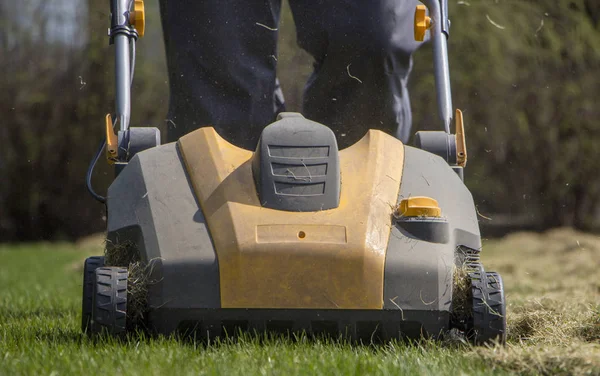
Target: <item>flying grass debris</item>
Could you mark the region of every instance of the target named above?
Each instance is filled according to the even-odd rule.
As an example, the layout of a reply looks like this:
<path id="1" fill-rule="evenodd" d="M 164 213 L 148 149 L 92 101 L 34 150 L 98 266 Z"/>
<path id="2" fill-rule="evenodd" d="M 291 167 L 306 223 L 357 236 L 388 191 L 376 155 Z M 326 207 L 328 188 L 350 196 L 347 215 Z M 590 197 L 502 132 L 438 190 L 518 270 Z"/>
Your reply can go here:
<path id="1" fill-rule="evenodd" d="M 536 30 L 535 33 L 536 37 L 537 35 L 540 31 L 541 31 L 544 26 L 544 21 L 542 18 L 539 26 Z"/>
<path id="2" fill-rule="evenodd" d="M 254 23 L 258 26 L 260 26 L 268 30 L 273 31 L 278 31 L 278 28 L 273 28 L 261 23 L 258 22 Z"/>
<path id="3" fill-rule="evenodd" d="M 363 82 L 358 77 L 354 76 L 350 73 L 350 67 L 351 63 L 347 65 L 347 74 L 352 78 L 356 80 L 360 83 L 362 84 Z"/>
<path id="4" fill-rule="evenodd" d="M 505 27 L 497 23 L 490 18 L 488 14 L 486 14 L 486 17 L 489 22 L 494 26 L 499 29 L 504 30 L 505 28 Z"/>
<path id="5" fill-rule="evenodd" d="M 493 219 L 490 217 L 488 217 L 480 213 L 480 212 L 477 206 L 475 206 L 476 211 L 479 216 L 487 220 L 491 221 Z"/>
<path id="6" fill-rule="evenodd" d="M 174 122 L 170 119 L 165 119 L 166 124 L 167 123 L 171 123 L 173 126 L 173 128 L 176 128 L 176 123 Z"/>

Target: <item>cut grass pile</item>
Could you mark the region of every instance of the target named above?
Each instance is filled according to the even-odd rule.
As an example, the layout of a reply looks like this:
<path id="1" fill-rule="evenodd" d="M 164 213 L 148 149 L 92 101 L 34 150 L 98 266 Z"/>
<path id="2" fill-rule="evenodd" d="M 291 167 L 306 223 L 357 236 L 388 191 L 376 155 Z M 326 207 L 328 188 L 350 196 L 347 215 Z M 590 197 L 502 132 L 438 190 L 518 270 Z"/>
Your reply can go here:
<path id="1" fill-rule="evenodd" d="M 542 234 L 521 233 L 485 243 L 482 261 L 488 270 L 502 273 L 507 291 L 509 332 L 507 348 L 473 348 L 469 346 L 425 341 L 414 344 L 395 343 L 375 346 L 356 346 L 329 340 L 290 340 L 280 337 L 258 337 L 244 336 L 236 341 L 213 342 L 208 345 L 171 339 L 134 336 L 119 342 L 105 337 L 93 342 L 80 334 L 81 275 L 83 259 L 89 255 L 102 253 L 102 239 L 77 245 L 61 244 L 43 244 L 0 247 L 0 375 L 39 374 L 100 374 L 104 373 L 143 374 L 224 374 L 228 375 L 277 374 L 293 375 L 308 374 L 362 375 L 367 374 L 429 374 L 442 375 L 471 374 L 475 375 L 516 373 L 547 374 L 600 374 L 600 237 L 561 229 Z"/>
<path id="2" fill-rule="evenodd" d="M 485 242 L 482 259 L 488 270 L 494 269 L 503 275 L 507 295 L 508 347 L 501 349 L 475 349 L 475 353 L 495 364 L 520 372 L 536 372 L 546 374 L 600 374 L 600 236 L 581 233 L 566 228 L 552 230 L 543 234 L 527 233 L 515 233 L 499 241 Z"/>

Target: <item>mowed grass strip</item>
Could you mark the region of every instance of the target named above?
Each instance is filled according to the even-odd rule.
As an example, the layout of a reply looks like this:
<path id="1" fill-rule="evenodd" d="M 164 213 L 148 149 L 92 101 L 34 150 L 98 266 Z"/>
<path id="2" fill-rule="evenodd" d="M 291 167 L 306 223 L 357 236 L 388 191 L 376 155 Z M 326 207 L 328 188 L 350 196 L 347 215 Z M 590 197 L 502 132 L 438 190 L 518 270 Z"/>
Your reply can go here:
<path id="1" fill-rule="evenodd" d="M 533 234 L 514 235 L 500 241 L 487 242 L 482 260 L 489 270 L 495 269 L 503 274 L 509 298 L 509 345 L 505 348 L 473 348 L 469 346 L 425 341 L 410 344 L 398 343 L 358 346 L 332 340 L 287 339 L 274 336 L 243 336 L 239 339 L 204 344 L 165 338 L 149 338 L 135 335 L 121 342 L 107 338 L 92 341 L 80 333 L 81 266 L 86 256 L 101 253 L 101 245 L 44 244 L 0 247 L 0 374 L 103 374 L 117 372 L 130 375 L 175 374 L 201 374 L 252 375 L 257 374 L 314 375 L 376 375 L 421 374 L 442 375 L 471 374 L 475 375 L 516 373 L 545 374 L 600 374 L 600 306 L 600 275 L 597 267 L 600 255 L 600 237 L 563 230 L 541 235 Z"/>
<path id="2" fill-rule="evenodd" d="M 501 240 L 485 242 L 482 260 L 488 270 L 495 270 L 503 275 L 507 296 L 508 344 L 506 348 L 488 349 L 473 349 L 476 353 L 488 361 L 515 371 L 551 375 L 600 375 L 600 236 L 582 233 L 566 228 L 560 228 L 542 234 L 532 233 L 517 233 L 509 235 Z"/>
<path id="3" fill-rule="evenodd" d="M 175 374 L 212 374 L 235 375 L 270 374 L 300 375 L 305 374 L 339 374 L 348 375 L 379 374 L 441 374 L 454 375 L 458 369 L 470 374 L 503 374 L 492 369 L 481 360 L 473 360 L 460 352 L 429 342 L 418 345 L 355 346 L 330 340 L 308 340 L 304 338 L 294 341 L 280 337 L 244 336 L 238 340 L 212 343 L 208 345 L 165 338 L 147 338 L 143 336 L 132 336 L 123 342 L 107 338 L 92 341 L 80 333 L 81 263 L 91 252 L 67 244 L 0 247 L 0 284 L 3 290 L 0 296 L 0 374 L 113 374 L 117 372 L 130 375 Z"/>

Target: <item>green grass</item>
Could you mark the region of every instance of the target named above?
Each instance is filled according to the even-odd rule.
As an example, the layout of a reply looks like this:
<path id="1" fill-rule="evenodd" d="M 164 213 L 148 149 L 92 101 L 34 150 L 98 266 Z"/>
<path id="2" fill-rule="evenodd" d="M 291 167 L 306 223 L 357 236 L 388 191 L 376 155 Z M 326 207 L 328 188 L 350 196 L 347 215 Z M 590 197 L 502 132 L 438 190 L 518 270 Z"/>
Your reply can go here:
<path id="1" fill-rule="evenodd" d="M 331 340 L 310 340 L 303 338 L 293 341 L 279 337 L 258 337 L 244 336 L 236 342 L 232 340 L 205 345 L 191 341 L 133 336 L 122 342 L 106 338 L 92 341 L 80 333 L 81 266 L 83 259 L 100 249 L 66 244 L 44 244 L 0 247 L 0 375 L 38 374 L 43 375 L 92 374 L 112 374 L 149 375 L 153 374 L 294 375 L 314 374 L 367 375 L 429 374 L 433 375 L 531 373 L 554 374 L 600 374 L 600 305 L 600 279 L 597 271 L 596 257 L 600 257 L 598 238 L 587 235 L 578 235 L 579 243 L 570 237 L 574 250 L 555 246 L 560 243 L 552 237 L 553 248 L 533 244 L 530 239 L 510 238 L 501 242 L 490 242 L 483 262 L 503 272 L 509 296 L 509 345 L 505 348 L 475 348 L 429 342 L 355 346 Z M 534 274 L 537 264 L 550 273 L 565 267 L 570 274 L 564 278 L 551 278 L 543 273 Z M 519 246 L 540 254 L 525 255 Z"/>

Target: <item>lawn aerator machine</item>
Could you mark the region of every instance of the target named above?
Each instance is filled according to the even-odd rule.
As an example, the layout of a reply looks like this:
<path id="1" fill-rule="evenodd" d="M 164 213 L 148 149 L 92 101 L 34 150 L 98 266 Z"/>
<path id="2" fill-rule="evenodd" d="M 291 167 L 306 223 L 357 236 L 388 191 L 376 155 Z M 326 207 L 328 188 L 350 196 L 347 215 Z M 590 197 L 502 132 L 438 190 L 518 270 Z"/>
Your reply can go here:
<path id="1" fill-rule="evenodd" d="M 198 337 L 213 337 L 245 330 L 342 334 L 353 339 L 438 337 L 454 329 L 478 344 L 506 341 L 505 303 L 502 280 L 499 274 L 486 272 L 478 259 L 482 245 L 474 200 L 463 182 L 463 169 L 467 160 L 462 112 L 452 108 L 447 50 L 448 21 L 447 0 L 426 0 L 415 11 L 415 38 L 422 41 L 428 29 L 434 53 L 434 73 L 442 131 L 417 132 L 414 148 L 381 131 L 371 130 L 352 146 L 339 151 L 334 133 L 326 126 L 307 119 L 297 113 L 280 113 L 277 120 L 263 129 L 256 151 L 244 150 L 225 141 L 210 127 L 200 128 L 172 143 L 161 145 L 159 129 L 129 127 L 131 86 L 136 39 L 145 33 L 143 0 L 111 0 L 110 40 L 116 51 L 116 115 L 106 115 L 106 137 L 89 168 L 87 180 L 91 193 L 108 207 L 106 257 L 90 257 L 85 263 L 83 286 L 82 329 L 88 333 L 124 334 L 139 325 L 153 333 L 169 334 L 193 331 Z M 105 149 L 108 160 L 117 171 L 105 199 L 91 189 L 91 171 Z M 449 133 L 452 123 L 457 131 Z"/>

